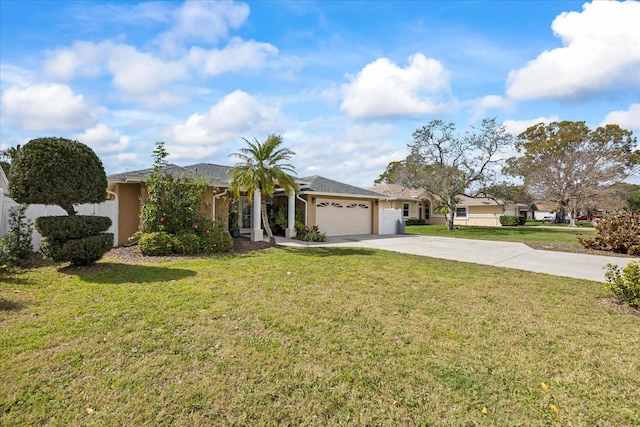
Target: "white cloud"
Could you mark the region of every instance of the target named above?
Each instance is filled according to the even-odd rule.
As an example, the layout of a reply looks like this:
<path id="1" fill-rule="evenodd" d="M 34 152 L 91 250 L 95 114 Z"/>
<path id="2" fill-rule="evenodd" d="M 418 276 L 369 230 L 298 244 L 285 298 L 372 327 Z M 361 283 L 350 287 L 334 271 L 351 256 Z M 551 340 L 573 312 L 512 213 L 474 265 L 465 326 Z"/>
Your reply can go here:
<path id="1" fill-rule="evenodd" d="M 344 98 L 340 108 L 353 118 L 370 118 L 435 113 L 444 111 L 447 107 L 446 101 L 449 91 L 447 72 L 439 61 L 426 58 L 421 52 L 409 57 L 409 62 L 407 68 L 401 68 L 386 58 L 380 58 L 364 67 L 357 75 L 349 77 L 350 83 L 342 85 L 342 90 Z"/>
<path id="2" fill-rule="evenodd" d="M 174 53 L 179 52 L 182 42 L 196 40 L 212 43 L 227 36 L 230 28 L 237 28 L 245 22 L 249 15 L 249 6 L 245 4 L 229 2 L 218 2 L 188 1 L 180 8 L 175 11 L 175 25 L 169 30 L 159 35 L 155 41 L 165 52 Z"/>
<path id="3" fill-rule="evenodd" d="M 31 131 L 50 131 L 69 130 L 85 128 L 95 122 L 95 117 L 90 111 L 90 107 L 85 101 L 83 95 L 75 95 L 69 86 L 58 84 L 46 84 L 36 84 L 22 88 L 15 86 L 9 87 L 2 95 L 1 100 L 3 115 L 8 122 L 24 130 Z"/>
<path id="4" fill-rule="evenodd" d="M 210 146 L 237 139 L 245 133 L 250 140 L 253 132 L 275 132 L 278 127 L 280 112 L 278 107 L 269 106 L 261 104 L 252 96 L 242 91 L 237 90 L 225 96 L 205 114 L 192 114 L 184 124 L 174 126 L 172 130 L 172 137 L 175 142 L 182 145 L 205 145 Z"/>
<path id="5" fill-rule="evenodd" d="M 97 77 L 102 72 L 106 58 L 107 53 L 113 48 L 113 44 L 108 41 L 102 42 L 97 44 L 92 42 L 79 41 L 74 43 L 70 48 L 64 48 L 46 52 L 47 58 L 43 65 L 43 70 L 45 75 L 50 78 L 66 81 L 71 80 L 79 76 L 86 77 Z"/>
<path id="6" fill-rule="evenodd" d="M 115 130 L 110 128 L 104 124 L 100 123 L 95 126 L 86 130 L 82 133 L 75 136 L 77 140 L 88 145 L 98 154 L 113 153 L 123 152 L 128 146 L 131 139 L 128 135 L 123 135 L 119 130 Z"/>
<path id="7" fill-rule="evenodd" d="M 523 68 L 511 71 L 508 76 L 506 93 L 509 97 L 518 100 L 549 98 L 570 99 L 590 93 L 640 84 L 640 47 L 640 2 L 596 1 L 584 4 L 582 12 L 561 13 L 552 23 L 554 34 L 561 39 L 563 47 L 543 52 Z"/>
<path id="8" fill-rule="evenodd" d="M 628 110 L 619 110 L 608 113 L 600 126 L 603 126 L 609 124 L 618 124 L 621 128 L 633 131 L 640 131 L 640 104 L 631 104 Z"/>
<path id="9" fill-rule="evenodd" d="M 268 43 L 262 43 L 251 40 L 247 41 L 237 38 L 233 38 L 224 49 L 213 49 L 208 51 L 198 47 L 192 47 L 188 55 L 188 60 L 193 67 L 200 70 L 204 73 L 210 75 L 217 75 L 222 73 L 244 69 L 258 69 L 263 67 L 266 63 L 269 57 L 278 56 L 278 49 L 274 46 Z"/>
<path id="10" fill-rule="evenodd" d="M 17 86 L 24 87 L 33 83 L 35 79 L 35 74 L 33 71 L 16 66 L 5 64 L 0 64 L 0 87 L 4 87 L 5 85 L 12 86 L 16 85 Z"/>
<path id="11" fill-rule="evenodd" d="M 516 136 L 523 132 L 530 127 L 540 123 L 548 124 L 549 123 L 558 121 L 560 117 L 554 115 L 547 117 L 538 117 L 533 119 L 525 120 L 504 120 L 503 125 L 508 132 Z"/>

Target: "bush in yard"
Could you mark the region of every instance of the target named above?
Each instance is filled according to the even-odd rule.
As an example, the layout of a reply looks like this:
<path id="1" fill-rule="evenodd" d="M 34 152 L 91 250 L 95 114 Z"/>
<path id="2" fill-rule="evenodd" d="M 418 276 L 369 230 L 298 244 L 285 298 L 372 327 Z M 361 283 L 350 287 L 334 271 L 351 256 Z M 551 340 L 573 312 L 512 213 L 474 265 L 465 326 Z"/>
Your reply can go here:
<path id="1" fill-rule="evenodd" d="M 187 175 L 179 176 L 173 176 L 167 169 L 168 164 L 165 159 L 168 155 L 163 142 L 158 142 L 154 151 L 154 170 L 145 183 L 147 192 L 147 198 L 141 206 L 142 231 L 146 233 L 161 231 L 176 235 L 190 231 L 192 226 L 197 221 L 197 211 L 204 194 L 210 187 L 208 182 L 202 179 Z"/>
<path id="2" fill-rule="evenodd" d="M 186 255 L 192 255 L 197 254 L 201 252 L 201 239 L 197 234 L 193 233 L 184 233 L 175 236 L 175 242 L 174 249 L 176 253 Z"/>
<path id="3" fill-rule="evenodd" d="M 305 227 L 296 237 L 296 239 L 309 242 L 326 242 L 326 234 L 319 231 L 319 226 L 315 225 L 311 227 Z"/>
<path id="4" fill-rule="evenodd" d="M 73 204 L 88 203 L 99 203 L 106 200 L 107 181 L 103 165 L 91 148 L 77 141 L 63 138 L 48 137 L 35 139 L 22 146 L 13 160 L 9 178 L 9 192 L 12 198 L 20 203 L 34 204 L 57 205 L 61 207 L 70 215 L 76 215 Z"/>
<path id="5" fill-rule="evenodd" d="M 74 204 L 91 203 L 99 203 L 106 200 L 107 179 L 102 163 L 90 147 L 77 141 L 63 138 L 48 137 L 31 140 L 21 148 L 13 159 L 9 180 L 11 197 L 20 203 L 29 203 L 51 205 L 58 205 L 68 213 L 67 217 L 53 217 L 49 220 L 41 218 L 36 219 L 36 229 L 45 237 L 40 247 L 43 253 L 57 261 L 70 261 L 75 265 L 88 265 L 100 259 L 113 245 L 113 234 L 105 232 L 111 224 L 111 219 L 88 219 L 76 215 Z"/>
<path id="6" fill-rule="evenodd" d="M 222 253 L 230 251 L 233 247 L 233 240 L 229 232 L 221 226 L 217 224 L 210 223 L 207 225 L 203 225 L 198 228 L 198 232 L 201 246 L 200 248 L 203 253 Z"/>
<path id="7" fill-rule="evenodd" d="M 519 216 L 518 219 L 518 225 L 525 225 L 527 221 L 527 218 L 523 216 Z"/>
<path id="8" fill-rule="evenodd" d="M 631 262 L 621 271 L 617 265 L 608 264 L 607 267 L 606 277 L 608 282 L 605 286 L 606 289 L 612 292 L 619 301 L 624 302 L 635 308 L 640 309 L 640 262 Z"/>
<path id="9" fill-rule="evenodd" d="M 410 218 L 412 219 L 408 219 L 405 221 L 405 225 L 409 226 L 412 225 L 426 225 L 426 220 L 424 219 Z"/>
<path id="10" fill-rule="evenodd" d="M 156 256 L 169 255 L 174 253 L 177 242 L 175 236 L 165 232 L 153 232 L 151 233 L 147 233 L 142 235 L 138 243 L 138 248 L 143 255 L 152 256 Z"/>
<path id="11" fill-rule="evenodd" d="M 5 237 L 0 240 L 0 266 L 4 265 L 9 266 L 22 266 L 29 258 L 33 252 L 32 239 L 31 241 L 33 227 L 30 219 L 27 218 L 25 214 L 28 205 L 24 204 L 20 204 L 9 209 L 9 231 Z"/>
<path id="12" fill-rule="evenodd" d="M 514 215 L 502 215 L 499 217 L 499 221 L 502 226 L 515 226 L 519 225 L 519 217 Z"/>
<path id="13" fill-rule="evenodd" d="M 633 255 L 640 255 L 640 211 L 621 211 L 614 214 L 602 217 L 598 222 L 596 226 L 597 235 L 589 239 L 580 239 L 580 241 L 585 248 L 609 251 Z"/>

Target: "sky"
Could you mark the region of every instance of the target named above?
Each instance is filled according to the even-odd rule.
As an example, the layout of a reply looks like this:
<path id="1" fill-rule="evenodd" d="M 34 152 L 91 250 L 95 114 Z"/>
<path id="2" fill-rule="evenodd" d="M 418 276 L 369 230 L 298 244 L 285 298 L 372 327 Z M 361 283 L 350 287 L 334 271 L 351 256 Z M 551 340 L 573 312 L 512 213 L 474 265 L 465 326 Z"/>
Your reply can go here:
<path id="1" fill-rule="evenodd" d="M 634 1 L 345 1 L 176 2 L 0 0 L 0 150 L 40 137 L 55 136 L 76 139 L 90 146 L 100 158 L 108 174 L 151 167 L 155 142 L 164 141 L 171 163 L 187 165 L 203 162 L 227 165 L 236 164 L 229 156 L 247 144 L 241 138 L 262 141 L 270 134 L 282 134 L 285 146 L 297 154 L 291 159 L 299 177 L 319 175 L 361 187 L 370 187 L 390 162 L 405 159 L 413 131 L 437 119 L 454 123 L 461 134 L 479 125 L 483 118 L 497 118 L 514 135 L 537 123 L 565 120 L 585 121 L 591 129 L 611 122 L 640 135 L 640 2 Z"/>

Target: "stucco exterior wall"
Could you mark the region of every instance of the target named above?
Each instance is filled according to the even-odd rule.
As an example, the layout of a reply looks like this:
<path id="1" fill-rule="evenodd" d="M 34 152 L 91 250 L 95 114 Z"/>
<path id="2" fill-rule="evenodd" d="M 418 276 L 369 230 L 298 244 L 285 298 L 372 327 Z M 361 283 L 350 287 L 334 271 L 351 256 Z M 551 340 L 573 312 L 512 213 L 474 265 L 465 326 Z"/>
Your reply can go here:
<path id="1" fill-rule="evenodd" d="M 128 238 L 138 231 L 140 223 L 139 217 L 141 206 L 140 202 L 141 192 L 141 184 L 137 183 L 117 183 L 111 190 L 117 194 L 118 203 L 118 247 L 128 243 Z"/>

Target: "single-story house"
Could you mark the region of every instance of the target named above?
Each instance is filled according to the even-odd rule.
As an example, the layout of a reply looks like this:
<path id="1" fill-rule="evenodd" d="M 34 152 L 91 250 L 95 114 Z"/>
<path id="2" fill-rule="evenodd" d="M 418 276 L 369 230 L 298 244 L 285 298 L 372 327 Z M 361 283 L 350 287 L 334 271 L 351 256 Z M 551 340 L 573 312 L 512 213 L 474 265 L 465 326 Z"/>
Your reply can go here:
<path id="1" fill-rule="evenodd" d="M 411 189 L 400 185 L 386 183 L 367 188 L 369 190 L 386 196 L 390 198 L 380 203 L 380 208 L 387 209 L 397 209 L 401 210 L 403 219 L 424 219 L 428 220 L 430 217 L 430 202 L 423 190 Z"/>
<path id="2" fill-rule="evenodd" d="M 267 197 L 268 202 L 276 206 L 288 205 L 288 225 L 285 233 L 287 237 L 293 237 L 295 233 L 294 219 L 296 209 L 304 213 L 305 225 L 311 226 L 316 225 L 329 236 L 368 234 L 378 234 L 378 207 L 381 200 L 385 200 L 389 197 L 357 187 L 318 176 L 295 179 L 300 191 L 287 197 L 281 189 L 277 189 L 273 195 L 262 195 L 256 192 L 251 203 L 245 193 L 237 200 L 237 214 L 241 233 L 250 233 L 253 240 L 262 240 L 263 236 L 260 207 L 261 197 Z M 119 245 L 127 244 L 128 240 L 140 227 L 140 217 L 141 203 L 146 197 L 145 181 L 153 171 L 153 167 L 148 169 L 114 174 L 107 177 L 109 191 L 115 193 L 118 203 Z M 234 199 L 230 191 L 231 167 L 206 163 L 202 163 L 183 167 L 169 164 L 164 171 L 178 177 L 182 174 L 204 177 L 211 182 L 211 188 L 204 196 L 201 215 L 209 220 L 219 221 L 226 227 L 228 223 L 229 213 L 229 203 Z"/>
<path id="3" fill-rule="evenodd" d="M 454 225 L 500 226 L 499 217 L 503 215 L 516 215 L 527 216 L 532 215 L 536 205 L 505 204 L 490 198 L 475 198 L 462 195 L 456 197 L 458 201 L 454 217 Z M 426 224 L 446 224 L 446 215 L 434 212 L 434 205 L 431 200 L 428 193 L 421 190 L 410 189 L 396 184 L 385 184 L 369 188 L 369 189 L 388 196 L 389 200 L 382 202 L 385 208 L 402 209 L 402 215 L 404 219 L 414 218 L 425 219 Z"/>

